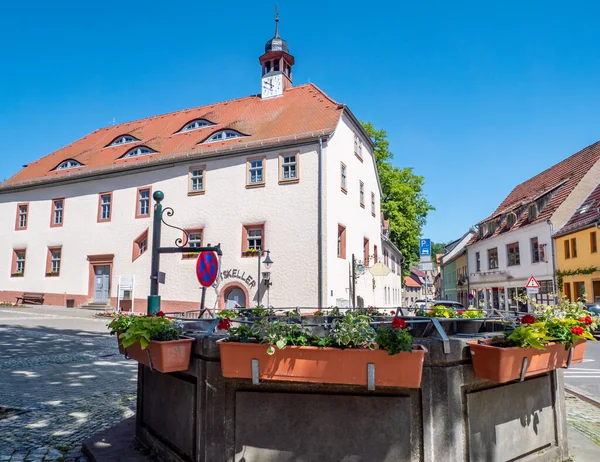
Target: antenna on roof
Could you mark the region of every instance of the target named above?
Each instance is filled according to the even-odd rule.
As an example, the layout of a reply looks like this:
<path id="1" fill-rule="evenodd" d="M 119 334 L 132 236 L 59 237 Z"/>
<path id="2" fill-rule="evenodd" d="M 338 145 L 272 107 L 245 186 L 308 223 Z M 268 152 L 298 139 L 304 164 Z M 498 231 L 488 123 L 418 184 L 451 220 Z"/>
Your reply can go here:
<path id="1" fill-rule="evenodd" d="M 112 120 L 112 125 L 114 126 L 116 124 L 116 120 L 114 116 Z"/>
<path id="2" fill-rule="evenodd" d="M 275 20 L 276 24 L 275 37 L 278 37 L 278 24 L 279 20 L 278 7 L 279 6 L 275 5 Z"/>

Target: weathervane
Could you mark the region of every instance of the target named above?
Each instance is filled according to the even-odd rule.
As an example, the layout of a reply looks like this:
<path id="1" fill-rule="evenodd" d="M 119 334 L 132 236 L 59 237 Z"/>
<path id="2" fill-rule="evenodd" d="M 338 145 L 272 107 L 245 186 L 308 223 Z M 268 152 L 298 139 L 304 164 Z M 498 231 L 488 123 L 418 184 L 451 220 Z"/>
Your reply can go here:
<path id="1" fill-rule="evenodd" d="M 275 37 L 278 37 L 278 24 L 279 20 L 278 7 L 279 6 L 275 5 L 275 14 L 276 12 L 275 18 L 276 26 Z"/>

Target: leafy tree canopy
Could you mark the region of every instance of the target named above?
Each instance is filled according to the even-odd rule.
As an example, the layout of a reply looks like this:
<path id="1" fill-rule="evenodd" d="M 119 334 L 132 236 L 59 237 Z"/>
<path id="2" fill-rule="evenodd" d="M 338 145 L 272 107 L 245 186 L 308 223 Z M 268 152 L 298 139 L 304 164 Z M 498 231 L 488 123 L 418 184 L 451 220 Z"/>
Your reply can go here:
<path id="1" fill-rule="evenodd" d="M 412 168 L 399 168 L 392 165 L 393 154 L 389 148 L 389 143 L 385 129 L 376 129 L 371 122 L 363 122 L 363 127 L 371 138 L 374 144 L 374 153 L 382 190 L 381 207 L 385 217 L 390 223 L 390 239 L 401 251 L 405 259 L 402 269 L 404 275 L 409 275 L 409 266 L 419 261 L 419 240 L 428 212 L 434 210 L 433 206 L 429 203 L 423 191 L 424 177 L 415 174 Z"/>

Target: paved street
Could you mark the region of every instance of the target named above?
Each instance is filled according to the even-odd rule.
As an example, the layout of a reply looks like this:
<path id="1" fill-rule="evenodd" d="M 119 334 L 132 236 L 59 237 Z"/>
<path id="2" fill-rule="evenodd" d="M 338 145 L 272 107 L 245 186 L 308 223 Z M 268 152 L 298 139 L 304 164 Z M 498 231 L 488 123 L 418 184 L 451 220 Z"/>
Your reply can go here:
<path id="1" fill-rule="evenodd" d="M 565 371 L 565 382 L 567 387 L 571 387 L 574 391 L 578 391 L 600 402 L 600 342 L 587 342 L 584 362 L 573 366 L 569 369 Z"/>
<path id="2" fill-rule="evenodd" d="M 40 307 L 14 308 L 0 307 L 0 461 L 52 461 L 56 460 L 79 461 L 86 460 L 80 451 L 82 441 L 103 428 L 109 427 L 134 413 L 136 386 L 136 362 L 124 360 L 118 353 L 115 340 L 106 333 L 106 319 L 95 319 L 93 311 Z"/>

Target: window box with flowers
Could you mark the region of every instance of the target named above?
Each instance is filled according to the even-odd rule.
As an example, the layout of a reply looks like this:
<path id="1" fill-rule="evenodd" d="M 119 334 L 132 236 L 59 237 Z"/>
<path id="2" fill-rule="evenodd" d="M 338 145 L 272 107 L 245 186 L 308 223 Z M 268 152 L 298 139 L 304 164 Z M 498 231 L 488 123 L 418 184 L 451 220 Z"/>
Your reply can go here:
<path id="1" fill-rule="evenodd" d="M 559 306 L 541 307 L 535 315 L 529 314 L 520 318 L 517 325 L 507 326 L 503 339 L 481 340 L 469 343 L 475 376 L 496 382 L 503 383 L 547 372 L 582 362 L 587 340 L 595 340 L 592 333 L 598 324 L 598 317 L 590 315 L 581 304 L 565 303 Z"/>
<path id="2" fill-rule="evenodd" d="M 420 388 L 424 356 L 427 350 L 424 346 L 415 344 L 404 319 L 394 318 L 389 326 L 375 328 L 371 326 L 372 318 L 361 314 L 349 313 L 333 320 L 326 336 L 317 336 L 306 326 L 289 318 L 278 319 L 265 318 L 250 325 L 228 328 L 229 338 L 219 340 L 222 374 L 229 378 L 252 378 L 252 360 L 258 360 L 258 378 L 266 380 L 358 385 L 367 385 L 369 364 L 373 365 L 375 373 L 374 386 Z M 226 320 L 221 327 L 227 327 Z"/>
<path id="3" fill-rule="evenodd" d="M 162 311 L 154 315 L 145 316 L 121 314 L 113 319 L 108 326 L 112 335 L 116 334 L 120 352 L 126 356 L 157 371 L 168 373 L 187 370 L 189 366 L 193 338 L 183 336 L 183 324 L 178 321 L 166 318 Z"/>

